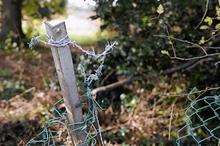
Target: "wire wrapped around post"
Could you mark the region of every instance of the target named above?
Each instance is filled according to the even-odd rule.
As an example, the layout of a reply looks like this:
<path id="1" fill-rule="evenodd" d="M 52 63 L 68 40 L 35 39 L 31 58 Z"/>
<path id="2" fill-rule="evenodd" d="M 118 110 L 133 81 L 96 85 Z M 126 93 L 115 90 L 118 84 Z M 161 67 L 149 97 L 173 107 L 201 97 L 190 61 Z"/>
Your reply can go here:
<path id="1" fill-rule="evenodd" d="M 75 41 L 71 41 L 67 34 L 65 24 L 64 22 L 53 26 L 47 23 L 46 24 L 48 40 L 47 42 L 42 41 L 39 36 L 32 39 L 29 45 L 31 48 L 39 44 L 39 42 L 43 42 L 45 45 L 50 46 L 52 51 L 59 80 L 64 98 L 65 99 L 60 101 L 55 105 L 54 112 L 54 118 L 48 121 L 47 122 L 42 132 L 34 138 L 29 141 L 27 145 L 34 145 L 38 144 L 49 145 L 55 145 L 60 134 L 56 131 L 50 129 L 55 125 L 59 125 L 63 127 L 69 134 L 74 133 L 74 144 L 80 146 L 85 146 L 90 145 L 95 146 L 97 143 L 97 138 L 100 145 L 104 145 L 101 133 L 101 129 L 98 118 L 97 111 L 98 109 L 102 109 L 101 107 L 93 97 L 92 90 L 94 81 L 97 81 L 102 74 L 104 63 L 106 57 L 114 48 L 117 43 L 108 43 L 102 53 L 95 53 L 95 51 L 89 51 L 85 50 L 79 45 Z M 71 55 L 69 48 L 70 44 L 75 46 L 83 53 L 88 56 L 92 57 L 100 63 L 98 67 L 93 74 L 89 73 L 87 74 L 85 66 L 87 66 L 83 63 L 79 64 L 79 68 L 84 78 L 84 85 L 86 101 L 84 102 L 88 103 L 88 110 L 84 112 L 84 114 L 81 113 L 83 103 L 79 99 L 79 97 L 77 93 Z M 65 103 L 66 109 L 63 113 L 57 108 L 60 103 Z M 76 96 L 76 100 L 71 98 Z M 71 111 L 77 109 L 78 107 L 78 111 Z M 75 138 L 75 134 L 79 136 Z M 66 55 L 62 55 L 66 53 Z M 71 81 L 74 80 L 74 82 Z"/>

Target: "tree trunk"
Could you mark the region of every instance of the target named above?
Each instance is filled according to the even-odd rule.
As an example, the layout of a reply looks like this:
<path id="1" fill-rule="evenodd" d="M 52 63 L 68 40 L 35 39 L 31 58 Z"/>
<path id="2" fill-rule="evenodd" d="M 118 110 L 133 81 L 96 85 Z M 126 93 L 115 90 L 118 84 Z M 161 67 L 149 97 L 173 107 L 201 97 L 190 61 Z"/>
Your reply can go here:
<path id="1" fill-rule="evenodd" d="M 11 33 L 13 40 L 13 41 L 17 42 L 21 42 L 21 39 L 25 36 L 22 30 L 22 13 L 21 15 L 22 1 L 24 0 L 2 0 L 2 14 L 1 12 L 2 22 L 0 36 L 0 41 L 4 41 L 10 33 Z"/>

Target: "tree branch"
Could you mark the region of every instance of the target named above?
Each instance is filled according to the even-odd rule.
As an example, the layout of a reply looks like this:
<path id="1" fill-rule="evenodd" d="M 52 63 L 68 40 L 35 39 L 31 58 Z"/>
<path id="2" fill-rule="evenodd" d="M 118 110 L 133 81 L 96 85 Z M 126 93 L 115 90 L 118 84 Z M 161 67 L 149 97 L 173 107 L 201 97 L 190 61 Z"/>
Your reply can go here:
<path id="1" fill-rule="evenodd" d="M 175 59 L 183 61 L 195 60 L 200 59 L 212 57 L 220 55 L 220 53 L 212 53 L 214 54 L 209 54 L 195 57 L 188 58 L 176 57 L 171 57 L 171 59 Z"/>
<path id="2" fill-rule="evenodd" d="M 163 70 L 163 74 L 171 74 L 177 71 L 187 68 L 196 63 L 197 63 L 198 60 L 191 60 L 193 61 L 189 61 L 185 63 L 178 66 L 167 69 L 164 71 Z"/>
<path id="3" fill-rule="evenodd" d="M 177 71 L 182 70 L 190 70 L 195 67 L 199 64 L 205 61 L 210 61 L 211 58 L 201 58 L 203 59 L 191 60 L 185 63 L 178 66 L 173 67 L 165 70 L 164 72 L 163 70 L 163 74 L 171 74 Z"/>
<path id="4" fill-rule="evenodd" d="M 170 39 L 184 43 L 192 45 L 191 47 L 195 47 L 201 49 L 201 51 L 205 54 L 200 56 L 187 58 L 181 57 L 175 56 L 175 55 L 172 57 L 169 58 L 183 61 L 187 61 L 200 59 L 212 57 L 220 55 L 220 53 L 216 53 L 208 54 L 205 48 L 206 47 L 200 46 L 200 45 L 189 41 L 176 38 L 164 35 L 155 35 L 153 36 L 169 39 L 170 41 Z"/>
<path id="5" fill-rule="evenodd" d="M 92 94 L 94 97 L 98 94 L 97 93 L 109 91 L 116 88 L 128 83 L 131 81 L 131 76 L 130 78 L 124 79 L 122 80 L 108 85 L 96 88 L 97 89 L 92 90 Z"/>
<path id="6" fill-rule="evenodd" d="M 206 55 L 207 55 L 207 53 L 205 49 L 205 48 L 200 45 L 196 43 L 191 42 L 187 40 L 183 40 L 178 38 L 173 37 L 164 35 L 153 35 L 156 37 L 165 38 L 169 40 L 171 39 L 176 41 L 184 43 L 189 44 L 197 48 L 201 49 L 202 52 Z"/>

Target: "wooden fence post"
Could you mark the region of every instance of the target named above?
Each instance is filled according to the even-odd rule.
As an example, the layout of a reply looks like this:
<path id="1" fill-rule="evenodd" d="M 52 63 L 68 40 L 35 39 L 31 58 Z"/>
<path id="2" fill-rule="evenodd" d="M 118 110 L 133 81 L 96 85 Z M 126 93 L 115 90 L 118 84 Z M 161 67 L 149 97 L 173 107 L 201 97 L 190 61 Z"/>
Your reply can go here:
<path id="1" fill-rule="evenodd" d="M 59 83 L 61 87 L 62 93 L 68 116 L 68 120 L 69 124 L 80 123 L 78 122 L 83 122 L 83 118 L 81 102 L 77 90 L 76 81 L 73 64 L 71 52 L 69 47 L 68 44 L 64 46 L 52 47 L 51 48 L 52 54 L 54 61 L 59 81 Z M 68 37 L 67 30 L 66 31 L 65 21 L 54 26 L 50 25 L 49 23 L 45 23 L 46 30 L 47 36 L 53 40 L 53 41 L 58 42 L 67 37 Z M 73 131 L 73 127 L 74 129 L 78 128 L 83 125 L 74 125 L 76 126 L 67 127 L 69 128 L 68 132 L 70 133 L 71 137 L 74 142 L 75 145 L 82 145 L 79 143 L 85 142 L 86 134 L 86 132 L 81 130 L 77 130 Z"/>

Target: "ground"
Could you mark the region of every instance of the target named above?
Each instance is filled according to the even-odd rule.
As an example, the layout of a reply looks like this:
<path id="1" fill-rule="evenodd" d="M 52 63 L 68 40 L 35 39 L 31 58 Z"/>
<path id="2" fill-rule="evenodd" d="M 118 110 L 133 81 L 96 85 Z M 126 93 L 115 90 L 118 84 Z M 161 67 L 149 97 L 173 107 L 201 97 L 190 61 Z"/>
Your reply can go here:
<path id="1" fill-rule="evenodd" d="M 37 134 L 48 118 L 52 116 L 51 110 L 55 102 L 62 98 L 58 86 L 53 62 L 50 51 L 42 51 L 39 53 L 34 53 L 30 51 L 21 51 L 16 53 L 1 53 L 0 56 L 3 61 L 0 62 L 0 77 L 1 81 L 0 86 L 1 92 L 0 109 L 1 111 L 0 116 L 1 132 L 0 141 L 0 145 L 10 145 L 10 143 L 20 143 L 21 145 L 25 143 Z M 184 112 L 179 104 L 187 98 L 183 97 L 173 97 L 168 95 L 185 90 L 186 82 L 183 76 L 180 80 L 176 75 L 162 81 L 157 78 L 153 77 L 150 79 L 154 81 L 155 86 L 149 90 L 142 89 L 135 81 L 131 84 L 123 86 L 131 92 L 136 97 L 128 102 L 120 106 L 119 110 L 112 105 L 103 111 L 99 111 L 100 122 L 103 129 L 103 135 L 106 143 L 110 145 L 126 144 L 137 145 L 141 144 L 145 145 L 150 142 L 154 143 L 158 142 L 174 143 L 177 129 L 183 124 L 181 117 L 183 116 Z M 123 95 L 120 96 L 123 102 Z"/>

